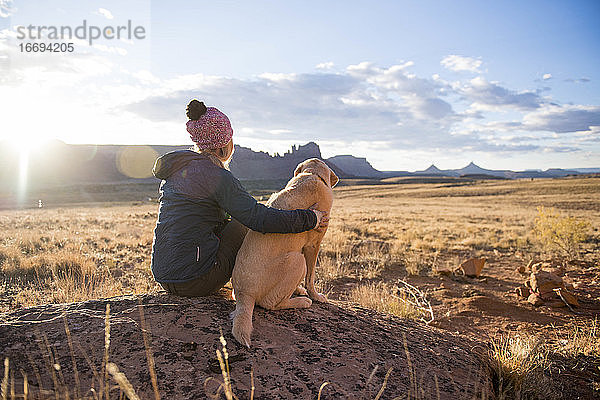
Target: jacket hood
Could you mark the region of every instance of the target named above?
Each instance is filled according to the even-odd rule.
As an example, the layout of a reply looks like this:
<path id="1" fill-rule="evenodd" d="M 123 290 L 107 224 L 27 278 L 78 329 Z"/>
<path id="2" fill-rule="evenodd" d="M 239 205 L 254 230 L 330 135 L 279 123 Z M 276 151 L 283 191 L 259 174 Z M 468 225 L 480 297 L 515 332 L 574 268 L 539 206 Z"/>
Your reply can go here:
<path id="1" fill-rule="evenodd" d="M 180 150 L 167 153 L 161 156 L 156 160 L 152 171 L 154 176 L 159 179 L 168 179 L 172 174 L 188 165 L 191 161 L 202 159 L 203 155 L 191 150 Z"/>

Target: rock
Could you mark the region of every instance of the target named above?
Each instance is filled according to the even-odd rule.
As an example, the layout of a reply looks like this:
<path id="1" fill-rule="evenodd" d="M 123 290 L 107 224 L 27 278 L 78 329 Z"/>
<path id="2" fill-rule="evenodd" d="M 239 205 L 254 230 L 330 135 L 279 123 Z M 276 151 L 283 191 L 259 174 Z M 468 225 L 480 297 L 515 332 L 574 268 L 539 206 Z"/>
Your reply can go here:
<path id="1" fill-rule="evenodd" d="M 465 276 L 472 277 L 479 277 L 486 261 L 486 258 L 471 258 L 460 265 L 455 271 L 461 271 Z"/>
<path id="2" fill-rule="evenodd" d="M 151 352 L 154 356 L 161 399 L 205 399 L 216 392 L 216 386 L 204 387 L 203 382 L 214 383 L 222 378 L 214 350 L 223 348 L 219 338 L 222 331 L 226 340 L 234 393 L 238 399 L 251 398 L 251 370 L 254 378 L 255 398 L 316 399 L 322 382 L 333 382 L 323 390 L 327 399 L 358 398 L 357 394 L 376 393 L 382 386 L 386 372 L 393 367 L 381 399 L 391 399 L 413 391 L 407 375 L 412 374 L 417 381 L 423 398 L 482 398 L 481 388 L 488 386 L 486 373 L 475 375 L 473 371 L 484 371 L 485 366 L 472 350 L 477 344 L 464 336 L 458 336 L 413 320 L 383 314 L 346 303 L 318 303 L 307 309 L 269 311 L 256 307 L 253 317 L 254 330 L 251 350 L 237 344 L 231 335 L 230 313 L 236 306 L 225 293 L 199 298 L 184 298 L 166 295 L 129 296 L 24 309 L 8 314 L 0 322 L 0 361 L 9 358 L 11 371 L 15 371 L 15 388 L 22 381 L 20 369 L 31 377 L 41 374 L 38 387 L 30 386 L 29 398 L 53 398 L 53 392 L 40 394 L 37 388 L 53 388 L 54 371 L 46 367 L 49 357 L 61 367 L 60 398 L 66 388 L 76 388 L 75 376 L 69 366 L 77 363 L 83 395 L 94 385 L 96 392 L 100 389 L 90 367 L 101 368 L 104 349 L 104 326 L 106 305 L 110 303 L 110 358 L 128 378 L 141 399 L 154 398 L 149 376 L 143 334 L 140 328 L 140 309 L 143 305 Z M 39 339 L 42 333 L 51 347 L 47 349 Z M 71 339 L 65 333 L 65 322 L 71 329 Z M 69 347 L 70 339 L 75 343 L 74 350 Z"/>
<path id="3" fill-rule="evenodd" d="M 517 268 L 514 270 L 520 274 L 524 275 L 528 273 L 527 272 L 528 267 L 522 266 L 522 265 Z"/>
<path id="4" fill-rule="evenodd" d="M 561 300 L 563 300 L 570 305 L 578 307 L 579 305 L 578 301 L 576 296 L 565 289 L 563 288 L 558 288 L 554 289 L 554 291 Z"/>
<path id="5" fill-rule="evenodd" d="M 560 288 L 564 289 L 564 284 L 562 278 L 548 271 L 541 270 L 537 272 L 532 272 L 529 280 L 531 289 L 544 299 L 548 299 L 553 298 L 556 294 L 552 291 L 556 288 Z"/>
<path id="6" fill-rule="evenodd" d="M 516 294 L 520 297 L 527 298 L 530 294 L 529 288 L 525 287 L 526 286 L 522 286 L 515 289 Z"/>
<path id="7" fill-rule="evenodd" d="M 529 295 L 529 296 L 527 299 L 528 302 L 534 306 L 540 306 L 544 304 L 544 302 L 537 294 L 533 293 Z"/>

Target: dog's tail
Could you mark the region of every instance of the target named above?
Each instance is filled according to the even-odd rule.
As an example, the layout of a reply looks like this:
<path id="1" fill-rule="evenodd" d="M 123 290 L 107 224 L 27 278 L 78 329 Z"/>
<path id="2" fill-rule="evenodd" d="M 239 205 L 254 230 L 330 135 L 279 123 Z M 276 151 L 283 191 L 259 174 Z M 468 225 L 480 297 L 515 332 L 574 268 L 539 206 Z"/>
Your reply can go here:
<path id="1" fill-rule="evenodd" d="M 236 293 L 236 310 L 232 313 L 233 323 L 232 334 L 238 342 L 250 348 L 250 339 L 252 331 L 252 318 L 255 302 L 254 297 L 240 293 Z"/>

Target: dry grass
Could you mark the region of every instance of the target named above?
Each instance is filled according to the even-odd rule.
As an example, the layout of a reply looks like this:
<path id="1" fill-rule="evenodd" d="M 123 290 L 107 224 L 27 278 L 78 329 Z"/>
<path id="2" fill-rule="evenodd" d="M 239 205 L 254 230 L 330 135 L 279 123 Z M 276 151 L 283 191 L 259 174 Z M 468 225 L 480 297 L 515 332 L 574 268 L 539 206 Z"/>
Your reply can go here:
<path id="1" fill-rule="evenodd" d="M 565 356 L 573 358 L 580 356 L 580 355 L 593 357 L 600 361 L 600 330 L 598 324 L 598 319 L 596 318 L 588 326 L 583 326 L 573 325 L 566 338 L 559 340 L 557 351 Z"/>
<path id="2" fill-rule="evenodd" d="M 350 300 L 366 307 L 408 318 L 421 318 L 422 314 L 404 301 L 394 282 L 396 278 L 432 276 L 437 270 L 452 268 L 467 256 L 508 256 L 526 260 L 545 255 L 533 228 L 538 206 L 552 207 L 589 222 L 592 241 L 583 243 L 583 255 L 597 257 L 594 247 L 600 237 L 600 183 L 598 179 L 564 179 L 556 180 L 488 182 L 462 186 L 420 184 L 341 187 L 336 189 L 330 227 L 322 245 L 317 272 L 317 288 L 329 296 Z M 128 294 L 155 292 L 160 288 L 153 280 L 149 269 L 152 237 L 157 209 L 156 204 L 139 204 L 130 206 L 55 208 L 0 212 L 0 312 L 50 302 L 66 302 Z M 570 359 L 582 356 L 600 358 L 597 320 L 590 326 L 576 327 L 554 347 L 527 337 L 505 337 L 494 342 L 490 352 L 498 398 L 526 398 L 543 397 L 547 386 L 542 385 L 550 356 L 559 354 Z M 118 370 L 106 365 L 104 370 L 121 379 Z M 10 380 L 3 379 L 2 390 L 9 390 Z"/>
<path id="3" fill-rule="evenodd" d="M 534 399 L 541 398 L 550 399 L 557 397 L 550 381 L 543 373 L 548 370 L 549 363 L 548 358 L 548 350 L 539 338 L 527 336 L 504 336 L 496 340 L 492 341 L 489 353 L 490 369 L 494 391 L 497 399 Z"/>
<path id="4" fill-rule="evenodd" d="M 158 290 L 149 270 L 153 226 L 155 222 L 156 212 L 147 207 L 133 211 L 130 207 L 56 209 L 40 209 L 4 212 L 0 216 L 0 293 L 11 300 L 0 304 L 0 312 L 10 308 L 31 306 L 46 303 L 61 303 L 128 294 L 152 292 Z"/>
<path id="5" fill-rule="evenodd" d="M 598 330 L 598 322 L 595 318 L 589 325 L 583 326 L 572 324 L 565 337 L 552 341 L 545 340 L 539 337 L 510 335 L 492 341 L 486 359 L 488 363 L 494 392 L 497 399 L 547 399 L 560 398 L 560 388 L 551 378 L 553 370 L 558 371 L 574 368 L 592 371 L 600 365 L 600 336 Z M 591 385 L 595 391 L 600 390 L 600 385 L 596 382 Z"/>
<path id="6" fill-rule="evenodd" d="M 420 310 L 404 300 L 407 298 L 401 293 L 398 294 L 398 288 L 386 283 L 378 282 L 380 283 L 368 283 L 362 284 L 352 289 L 348 295 L 348 300 L 360 304 L 365 307 L 378 311 L 391 314 L 402 317 L 415 319 L 420 318 L 422 314 Z"/>
<path id="7" fill-rule="evenodd" d="M 552 208 L 548 209 L 542 206 L 538 207 L 538 215 L 535 221 L 535 231 L 543 246 L 550 251 L 557 250 L 561 252 L 571 260 L 575 259 L 579 256 L 580 244 L 587 239 L 590 226 L 588 221 L 560 214 Z"/>
<path id="8" fill-rule="evenodd" d="M 568 208 L 570 215 L 590 221 L 592 237 L 597 237 L 600 223 L 600 182 L 596 179 L 565 179 L 557 180 L 489 182 L 462 186 L 417 184 L 341 187 L 335 190 L 335 201 L 330 228 L 322 245 L 317 272 L 317 287 L 340 298 L 359 283 L 378 281 L 384 282 L 390 273 L 399 276 L 431 276 L 439 269 L 453 268 L 464 257 L 510 254 L 526 258 L 536 258 L 543 254 L 533 229 L 537 206 Z M 60 208 L 0 212 L 0 299 L 0 311 L 50 302 L 64 302 L 127 294 L 154 292 L 159 289 L 149 271 L 152 235 L 157 209 L 156 204 L 138 204 L 131 206 Z M 340 282 L 349 280 L 355 283 L 340 291 Z"/>

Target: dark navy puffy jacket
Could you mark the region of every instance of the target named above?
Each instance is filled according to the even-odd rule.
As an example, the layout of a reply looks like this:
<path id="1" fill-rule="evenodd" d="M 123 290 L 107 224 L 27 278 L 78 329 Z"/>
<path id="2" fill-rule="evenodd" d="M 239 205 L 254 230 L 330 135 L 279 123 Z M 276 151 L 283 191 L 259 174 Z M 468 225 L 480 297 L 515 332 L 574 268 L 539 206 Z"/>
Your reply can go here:
<path id="1" fill-rule="evenodd" d="M 156 160 L 153 172 L 156 177 L 163 180 L 160 187 L 160 203 L 157 223 L 154 232 L 151 267 L 155 280 L 162 283 L 174 283 L 190 281 L 208 272 L 216 262 L 216 255 L 219 245 L 218 233 L 226 222 L 226 212 L 250 229 L 264 233 L 297 233 L 309 230 L 315 227 L 317 220 L 315 214 L 309 210 L 280 210 L 260 204 L 244 189 L 239 181 L 228 171 L 215 165 L 208 157 L 190 150 L 169 152 Z"/>

